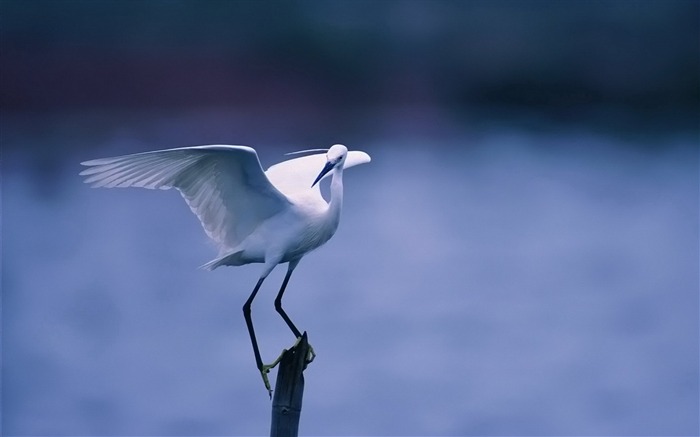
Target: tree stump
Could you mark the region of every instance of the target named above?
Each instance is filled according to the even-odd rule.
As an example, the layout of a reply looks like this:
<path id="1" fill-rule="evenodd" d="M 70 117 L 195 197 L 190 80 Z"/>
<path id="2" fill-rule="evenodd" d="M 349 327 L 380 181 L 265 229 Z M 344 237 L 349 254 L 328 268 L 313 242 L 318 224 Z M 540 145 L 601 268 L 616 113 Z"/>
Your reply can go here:
<path id="1" fill-rule="evenodd" d="M 272 416 L 270 437 L 297 437 L 302 405 L 304 386 L 303 372 L 306 368 L 309 349 L 307 334 L 305 331 L 301 339 L 296 346 L 284 352 L 278 367 L 273 399 L 272 404 Z"/>

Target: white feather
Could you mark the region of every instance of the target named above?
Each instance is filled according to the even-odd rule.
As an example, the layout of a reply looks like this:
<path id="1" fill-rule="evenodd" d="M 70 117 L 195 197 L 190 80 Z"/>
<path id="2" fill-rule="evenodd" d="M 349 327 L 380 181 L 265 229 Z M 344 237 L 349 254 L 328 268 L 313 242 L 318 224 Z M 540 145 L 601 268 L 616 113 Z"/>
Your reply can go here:
<path id="1" fill-rule="evenodd" d="M 262 169 L 254 149 L 244 146 L 211 145 L 179 148 L 88 161 L 81 163 L 88 167 L 79 174 L 86 176 L 85 182 L 95 187 L 141 187 L 151 189 L 165 189 L 176 188 L 182 195 L 191 209 L 196 214 L 208 236 L 224 250 L 238 246 L 259 224 L 288 207 L 290 201 L 271 184 Z"/>
<path id="2" fill-rule="evenodd" d="M 326 155 L 322 153 L 292 159 L 280 162 L 268 168 L 266 174 L 269 180 L 283 193 L 289 197 L 312 194 L 315 197 L 322 200 L 319 183 L 312 188 L 311 186 L 319 172 L 326 163 Z M 370 162 L 371 158 L 367 153 L 360 151 L 348 151 L 345 163 L 344 168 L 354 167 L 353 166 Z M 324 179 L 332 175 L 329 173 L 322 178 Z"/>

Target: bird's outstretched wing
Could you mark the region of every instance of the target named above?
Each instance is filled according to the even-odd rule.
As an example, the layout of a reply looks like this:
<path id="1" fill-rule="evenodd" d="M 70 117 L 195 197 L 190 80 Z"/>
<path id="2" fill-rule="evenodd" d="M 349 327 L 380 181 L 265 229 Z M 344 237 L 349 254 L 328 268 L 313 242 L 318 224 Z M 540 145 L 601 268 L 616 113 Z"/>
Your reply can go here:
<path id="1" fill-rule="evenodd" d="M 85 182 L 95 187 L 141 187 L 151 189 L 165 189 L 176 188 L 182 195 L 191 209 L 197 216 L 208 236 L 224 250 L 233 248 L 249 235 L 259 223 L 281 211 L 289 205 L 289 200 L 272 185 L 263 171 L 255 150 L 245 146 L 209 145 L 162 150 L 88 161 L 81 163 L 88 167 L 79 174 L 86 176 Z"/>
<path id="2" fill-rule="evenodd" d="M 287 160 L 269 167 L 265 173 L 268 179 L 273 183 L 276 188 L 287 196 L 292 197 L 300 195 L 312 195 L 322 199 L 320 188 L 320 184 L 316 184 L 313 188 L 311 186 L 315 179 L 323 168 L 327 159 L 325 153 L 320 153 Z M 347 168 L 370 162 L 371 158 L 367 153 L 360 151 L 349 151 L 343 168 Z M 327 173 L 323 179 L 330 176 L 332 173 Z"/>

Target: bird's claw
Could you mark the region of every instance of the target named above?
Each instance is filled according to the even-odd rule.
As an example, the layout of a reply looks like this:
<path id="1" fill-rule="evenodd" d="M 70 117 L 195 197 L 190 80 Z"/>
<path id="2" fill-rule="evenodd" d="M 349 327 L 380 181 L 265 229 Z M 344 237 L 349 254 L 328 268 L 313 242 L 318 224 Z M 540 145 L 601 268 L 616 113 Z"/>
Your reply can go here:
<path id="1" fill-rule="evenodd" d="M 272 391 L 268 376 L 269 372 L 278 365 L 281 361 L 284 355 L 289 349 L 283 349 L 281 353 L 272 363 L 268 364 L 263 364 L 260 369 L 259 368 L 266 389 L 271 399 L 272 397 Z M 316 356 L 316 354 L 312 346 L 309 343 L 308 350 L 306 360 L 306 364 L 313 362 Z M 302 337 L 298 337 L 293 345 L 290 349 L 296 348 L 301 341 Z"/>
<path id="2" fill-rule="evenodd" d="M 314 361 L 316 354 L 312 346 L 309 343 L 308 347 L 308 351 L 306 359 L 306 363 L 307 365 Z"/>
<path id="3" fill-rule="evenodd" d="M 306 360 L 306 364 L 309 364 L 315 360 L 316 354 L 311 344 L 306 343 L 308 344 L 308 350 Z M 303 338 L 298 336 L 295 342 L 292 347 L 292 349 L 297 347 Z M 282 352 L 286 352 L 286 350 Z"/>
<path id="4" fill-rule="evenodd" d="M 282 353 L 270 364 L 263 364 L 260 369 L 261 375 L 270 398 L 272 398 L 272 391 L 268 376 L 267 376 L 271 369 L 275 368 L 279 364 L 287 350 L 288 349 L 283 349 Z"/>
<path id="5" fill-rule="evenodd" d="M 272 368 L 273 368 L 277 365 L 278 361 L 276 361 L 270 365 L 263 365 L 260 370 L 261 375 L 266 389 L 267 389 L 270 398 L 272 398 L 272 391 L 268 376 L 268 374 Z"/>

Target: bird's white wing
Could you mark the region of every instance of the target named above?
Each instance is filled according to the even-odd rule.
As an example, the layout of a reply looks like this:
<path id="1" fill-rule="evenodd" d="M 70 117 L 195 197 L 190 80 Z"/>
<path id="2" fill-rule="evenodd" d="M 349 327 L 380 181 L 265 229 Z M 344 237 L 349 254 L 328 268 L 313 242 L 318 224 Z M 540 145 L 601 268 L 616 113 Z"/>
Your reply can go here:
<path id="1" fill-rule="evenodd" d="M 151 189 L 163 189 L 176 188 L 182 195 L 191 209 L 197 216 L 208 236 L 220 245 L 220 249 L 230 249 L 236 246 L 258 226 L 260 222 L 274 215 L 289 206 L 289 200 L 271 184 L 262 169 L 257 155 L 254 149 L 244 146 L 213 145 L 171 149 L 86 161 L 81 164 L 90 167 L 80 172 L 93 187 L 141 187 Z"/>
<path id="2" fill-rule="evenodd" d="M 270 181 L 274 184 L 276 188 L 287 196 L 291 197 L 302 194 L 306 195 L 310 193 L 321 198 L 320 188 L 320 184 L 316 184 L 312 189 L 311 185 L 325 165 L 327 159 L 325 153 L 320 153 L 296 158 L 281 162 L 270 167 L 265 173 Z M 347 168 L 370 162 L 371 158 L 367 153 L 360 151 L 349 151 L 345 161 L 344 168 Z M 323 179 L 331 175 L 331 173 L 327 173 Z"/>

